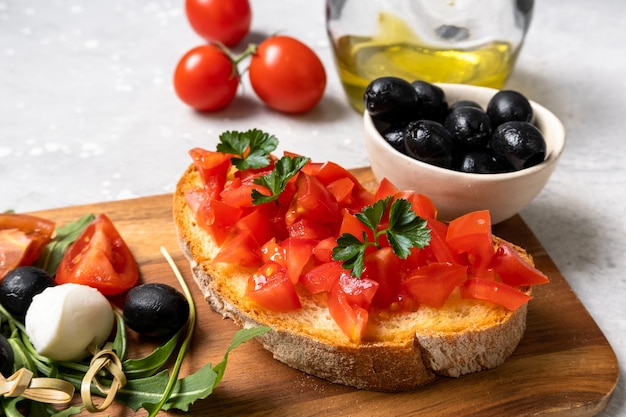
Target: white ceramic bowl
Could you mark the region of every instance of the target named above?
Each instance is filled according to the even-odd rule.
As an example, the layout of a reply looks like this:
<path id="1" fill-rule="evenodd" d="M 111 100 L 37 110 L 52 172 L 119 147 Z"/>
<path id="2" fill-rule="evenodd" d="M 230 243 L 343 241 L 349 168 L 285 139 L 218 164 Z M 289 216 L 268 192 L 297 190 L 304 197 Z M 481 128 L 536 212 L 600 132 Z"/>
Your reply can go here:
<path id="1" fill-rule="evenodd" d="M 535 198 L 546 184 L 555 168 L 564 148 L 565 142 L 565 134 L 563 125 L 555 115 L 544 107 L 532 101 L 534 116 L 534 123 L 542 132 L 546 141 L 546 158 L 542 163 L 519 171 L 495 174 L 484 174 L 464 173 L 439 167 L 413 159 L 393 149 L 377 131 L 367 111 L 364 113 L 365 143 L 374 176 L 379 180 L 385 177 L 400 189 L 412 190 L 430 197 L 438 209 L 438 218 L 447 221 L 469 212 L 486 209 L 490 210 L 493 225 L 514 216 Z M 456 84 L 437 84 L 444 90 L 448 103 L 451 104 L 459 100 L 472 100 L 480 104 L 485 108 L 491 98 L 498 90 L 490 88 Z"/>

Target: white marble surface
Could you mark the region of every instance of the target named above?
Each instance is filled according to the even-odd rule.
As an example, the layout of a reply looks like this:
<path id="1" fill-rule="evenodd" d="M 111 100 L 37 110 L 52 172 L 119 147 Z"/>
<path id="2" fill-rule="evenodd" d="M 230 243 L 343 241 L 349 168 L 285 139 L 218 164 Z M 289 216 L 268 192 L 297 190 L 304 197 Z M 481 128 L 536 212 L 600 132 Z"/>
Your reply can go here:
<path id="1" fill-rule="evenodd" d="M 194 146 L 214 147 L 218 134 L 224 130 L 243 130 L 254 127 L 274 133 L 281 141 L 280 149 L 294 150 L 318 160 L 332 159 L 350 168 L 368 164 L 362 143 L 361 118 L 347 106 L 335 72 L 324 27 L 324 0 L 275 2 L 253 0 L 253 41 L 277 31 L 299 38 L 316 50 L 327 68 L 328 86 L 324 99 L 312 113 L 292 117 L 269 111 L 256 99 L 247 81 L 233 104 L 226 111 L 204 115 L 193 112 L 178 101 L 170 85 L 173 68 L 184 52 L 201 42 L 186 22 L 182 0 L 122 0 L 90 2 L 78 0 L 0 0 L 0 212 L 11 208 L 20 212 L 171 192 L 179 175 L 189 162 L 187 150 Z M 625 90 L 626 3 L 606 0 L 592 2 L 546 0 L 536 2 L 534 19 L 515 73 L 507 84 L 554 111 L 566 125 L 568 145 L 561 162 L 544 192 L 521 214 L 606 335 L 623 365 L 626 361 L 626 183 Z M 626 416 L 626 376 L 624 370 L 611 402 L 602 416 Z"/>

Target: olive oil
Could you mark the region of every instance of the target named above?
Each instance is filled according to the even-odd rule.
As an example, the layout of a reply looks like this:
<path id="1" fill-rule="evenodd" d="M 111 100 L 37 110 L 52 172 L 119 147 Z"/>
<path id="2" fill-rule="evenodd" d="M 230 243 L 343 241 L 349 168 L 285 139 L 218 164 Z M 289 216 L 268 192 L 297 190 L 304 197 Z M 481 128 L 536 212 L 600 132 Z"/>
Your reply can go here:
<path id="1" fill-rule="evenodd" d="M 374 79 L 384 76 L 395 76 L 411 81 L 419 79 L 429 82 L 442 82 L 470 84 L 497 88 L 501 88 L 507 79 L 515 63 L 517 54 L 509 43 L 496 41 L 471 49 L 439 49 L 422 45 L 410 29 L 398 18 L 382 12 L 379 21 L 379 33 L 371 37 L 346 35 L 341 37 L 334 42 L 334 52 L 340 78 L 351 105 L 359 112 L 363 111 L 363 93 L 368 84 Z"/>

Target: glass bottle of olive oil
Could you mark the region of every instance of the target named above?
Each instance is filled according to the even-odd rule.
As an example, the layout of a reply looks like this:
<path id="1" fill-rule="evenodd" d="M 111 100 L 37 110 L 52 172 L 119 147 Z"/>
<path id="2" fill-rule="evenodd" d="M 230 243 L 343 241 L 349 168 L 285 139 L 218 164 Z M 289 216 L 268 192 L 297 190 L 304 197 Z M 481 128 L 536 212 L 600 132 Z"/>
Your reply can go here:
<path id="1" fill-rule="evenodd" d="M 419 37 L 405 19 L 388 11 L 378 11 L 376 29 L 373 34 L 353 34 L 338 30 L 338 20 L 332 21 L 332 13 L 329 9 L 327 25 L 332 42 L 335 61 L 341 82 L 347 95 L 350 105 L 359 112 L 363 112 L 363 93 L 370 81 L 383 76 L 395 76 L 411 81 L 420 79 L 429 82 L 463 83 L 498 88 L 502 88 L 512 70 L 518 55 L 521 39 L 516 46 L 504 36 L 500 41 L 496 35 L 492 37 L 481 36 L 479 40 L 471 41 L 472 29 L 464 26 L 440 24 L 433 32 L 442 40 L 437 44 L 425 41 Z M 496 0 L 503 4 L 510 3 L 506 0 Z M 364 0 L 353 0 L 359 2 Z"/>

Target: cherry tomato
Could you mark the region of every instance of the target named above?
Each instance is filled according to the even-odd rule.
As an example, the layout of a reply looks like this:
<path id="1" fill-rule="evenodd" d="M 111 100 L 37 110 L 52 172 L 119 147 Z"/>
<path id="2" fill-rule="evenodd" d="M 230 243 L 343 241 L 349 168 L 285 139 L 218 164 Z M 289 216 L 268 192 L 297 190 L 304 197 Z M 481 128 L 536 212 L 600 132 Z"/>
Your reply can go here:
<path id="1" fill-rule="evenodd" d="M 225 108 L 235 97 L 239 83 L 239 77 L 236 66 L 228 54 L 218 46 L 212 45 L 202 45 L 192 49 L 185 54 L 178 63 L 175 70 L 173 83 L 175 91 L 180 100 L 196 110 L 203 111 L 215 111 Z"/>
<path id="2" fill-rule="evenodd" d="M 233 46 L 240 42 L 246 35 L 249 31 L 252 19 L 251 7 L 248 0 L 186 0 L 185 5 L 186 14 L 190 24 L 196 33 L 208 41 L 215 41 L 220 42 L 227 46 Z"/>
<path id="3" fill-rule="evenodd" d="M 100 214 L 86 227 L 76 241 L 68 248 L 59 265 L 55 279 L 58 284 L 75 283 L 90 286 L 97 289 L 105 296 L 119 294 L 133 287 L 138 279 L 138 266 L 130 250 L 109 218 L 105 214 Z"/>
<path id="4" fill-rule="evenodd" d="M 321 100 L 326 86 L 326 74 L 322 63 L 313 50 L 303 43 L 293 38 L 286 36 L 274 36 L 263 41 L 252 56 L 249 67 L 249 75 L 252 88 L 262 101 L 275 110 L 288 113 L 298 113 L 310 110 Z"/>

